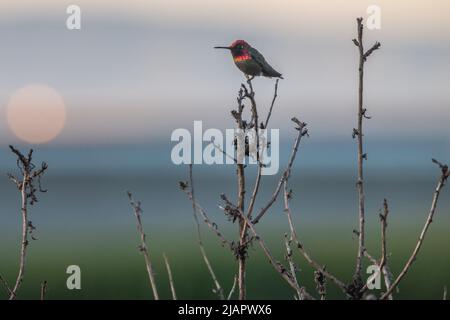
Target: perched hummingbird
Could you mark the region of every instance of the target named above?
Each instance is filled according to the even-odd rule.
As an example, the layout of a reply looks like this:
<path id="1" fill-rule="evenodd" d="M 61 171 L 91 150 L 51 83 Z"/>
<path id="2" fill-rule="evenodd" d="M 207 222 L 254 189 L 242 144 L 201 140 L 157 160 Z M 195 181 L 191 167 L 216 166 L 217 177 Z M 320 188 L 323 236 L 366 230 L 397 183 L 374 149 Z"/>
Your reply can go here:
<path id="1" fill-rule="evenodd" d="M 252 47 L 246 42 L 243 40 L 236 40 L 228 47 L 223 47 L 217 46 L 216 49 L 226 49 L 230 50 L 235 64 L 251 81 L 255 76 L 276 77 L 283 79 L 282 75 L 270 66 L 267 62 L 262 54 L 258 52 L 258 50 Z"/>

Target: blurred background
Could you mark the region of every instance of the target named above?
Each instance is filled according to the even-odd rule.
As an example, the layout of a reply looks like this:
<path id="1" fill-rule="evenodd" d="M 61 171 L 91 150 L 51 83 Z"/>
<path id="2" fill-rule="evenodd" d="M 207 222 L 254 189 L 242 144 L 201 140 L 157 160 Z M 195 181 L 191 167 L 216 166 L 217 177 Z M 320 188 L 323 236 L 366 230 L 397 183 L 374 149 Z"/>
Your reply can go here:
<path id="1" fill-rule="evenodd" d="M 303 142 L 290 184 L 294 191 L 292 207 L 300 237 L 315 257 L 343 279 L 351 279 L 357 242 L 351 231 L 357 227 L 356 145 L 350 134 L 356 125 L 358 52 L 350 40 L 356 35 L 356 16 L 367 17 L 366 8 L 374 4 L 381 7 L 381 30 L 365 31 L 366 47 L 378 39 L 383 45 L 366 63 L 365 100 L 371 120 L 366 122 L 366 190 L 369 248 L 376 257 L 380 251 L 378 213 L 384 197 L 390 202 L 389 247 L 392 271 L 397 274 L 411 252 L 426 216 L 439 172 L 431 162 L 432 157 L 450 163 L 450 37 L 449 2 L 444 0 L 420 1 L 334 1 L 290 0 L 276 1 L 137 0 L 129 3 L 117 0 L 78 0 L 81 11 L 81 30 L 66 29 L 67 8 L 73 1 L 0 1 L 0 71 L 0 273 L 12 284 L 18 271 L 20 220 L 20 195 L 6 177 L 7 172 L 17 173 L 15 159 L 7 147 L 11 143 L 23 149 L 36 148 L 35 163 L 45 161 L 50 165 L 42 184 L 49 190 L 30 211 L 38 240 L 31 243 L 25 281 L 18 298 L 38 299 L 40 281 L 49 281 L 48 299 L 149 299 L 151 295 L 133 216 L 125 192 L 130 189 L 143 204 L 143 219 L 162 297 L 171 298 L 162 256 L 164 251 L 170 258 L 179 298 L 216 298 L 198 248 L 190 204 L 176 182 L 187 179 L 187 167 L 173 165 L 170 158 L 172 130 L 179 128 L 193 129 L 193 120 L 203 120 L 203 128 L 233 128 L 233 120 L 228 114 L 235 106 L 236 93 L 244 77 L 233 64 L 229 53 L 212 50 L 215 45 L 229 45 L 234 39 L 244 39 L 260 50 L 285 79 L 281 81 L 271 127 L 280 129 L 282 171 L 295 133 L 289 120 L 293 115 L 308 123 L 311 136 Z M 400 287 L 398 298 L 441 299 L 444 286 L 450 284 L 450 255 L 449 251 L 450 203 L 449 191 L 444 189 L 436 217 L 419 258 Z M 197 196 L 229 239 L 236 236 L 235 226 L 226 221 L 217 206 L 221 192 L 234 196 L 234 170 L 232 166 L 194 166 Z M 293 293 L 269 266 L 256 243 L 249 260 L 248 298 L 292 299 Z M 208 254 L 224 288 L 230 290 L 236 268 L 232 255 L 204 228 Z M 259 227 L 277 258 L 283 261 L 284 233 L 289 230 L 280 204 L 269 213 Z M 274 80 L 259 78 L 253 82 L 261 114 L 266 115 L 273 93 Z M 82 290 L 67 290 L 65 269 L 73 263 L 82 269 Z M 299 280 L 314 292 L 313 273 L 298 255 Z M 264 178 L 258 208 L 274 190 L 277 176 Z M 341 297 L 330 283 L 329 294 L 332 299 Z"/>

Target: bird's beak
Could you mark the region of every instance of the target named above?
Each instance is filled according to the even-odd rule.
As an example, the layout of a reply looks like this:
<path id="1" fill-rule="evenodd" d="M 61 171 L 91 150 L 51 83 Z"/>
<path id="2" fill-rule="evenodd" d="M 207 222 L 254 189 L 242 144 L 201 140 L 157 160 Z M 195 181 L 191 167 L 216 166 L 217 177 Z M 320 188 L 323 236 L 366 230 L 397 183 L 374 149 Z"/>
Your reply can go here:
<path id="1" fill-rule="evenodd" d="M 230 47 L 217 46 L 213 48 L 217 49 L 226 49 L 231 50 L 231 47 Z"/>

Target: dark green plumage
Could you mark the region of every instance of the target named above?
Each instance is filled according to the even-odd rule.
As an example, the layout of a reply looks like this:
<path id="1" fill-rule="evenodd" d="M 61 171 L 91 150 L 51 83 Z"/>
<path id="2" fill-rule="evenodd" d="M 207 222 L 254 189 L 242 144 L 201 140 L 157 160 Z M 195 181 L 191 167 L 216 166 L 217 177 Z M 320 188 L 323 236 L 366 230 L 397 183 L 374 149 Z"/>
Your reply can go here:
<path id="1" fill-rule="evenodd" d="M 282 79 L 283 79 L 282 75 L 278 72 L 268 63 L 267 62 L 262 54 L 256 49 L 250 46 L 249 51 L 250 55 L 255 62 L 261 67 L 261 72 L 263 76 L 268 77 L 278 77 Z"/>

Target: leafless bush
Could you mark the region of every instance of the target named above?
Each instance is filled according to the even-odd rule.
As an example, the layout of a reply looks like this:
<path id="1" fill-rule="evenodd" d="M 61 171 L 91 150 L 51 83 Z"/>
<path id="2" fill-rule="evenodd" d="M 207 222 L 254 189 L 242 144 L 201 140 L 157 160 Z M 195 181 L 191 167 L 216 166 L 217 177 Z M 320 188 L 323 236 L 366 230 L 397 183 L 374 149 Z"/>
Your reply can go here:
<path id="1" fill-rule="evenodd" d="M 33 149 L 30 149 L 26 155 L 22 154 L 19 150 L 12 146 L 10 146 L 10 150 L 14 153 L 17 158 L 17 166 L 21 175 L 17 176 L 12 174 L 8 174 L 9 179 L 14 183 L 21 195 L 21 212 L 22 226 L 19 270 L 14 287 L 11 288 L 3 277 L 0 277 L 2 283 L 9 294 L 9 299 L 12 300 L 16 299 L 18 291 L 20 288 L 23 282 L 26 266 L 27 250 L 29 243 L 29 237 L 33 240 L 37 239 L 32 232 L 36 229 L 29 217 L 29 206 L 33 206 L 38 200 L 37 193 L 48 192 L 41 187 L 41 179 L 48 167 L 45 162 L 42 163 L 40 168 L 36 168 L 32 161 Z"/>
<path id="2" fill-rule="evenodd" d="M 388 266 L 386 235 L 389 210 L 387 200 L 383 204 L 383 209 L 380 215 L 382 252 L 380 260 L 375 258 L 366 251 L 365 242 L 366 231 L 365 222 L 364 161 L 368 159 L 364 147 L 363 121 L 370 118 L 364 105 L 363 95 L 364 79 L 364 67 L 367 59 L 382 46 L 377 42 L 366 51 L 363 42 L 363 19 L 357 18 L 357 38 L 352 40 L 359 50 L 358 72 L 359 76 L 357 117 L 358 115 L 357 128 L 353 128 L 353 137 L 357 142 L 357 173 L 358 211 L 359 229 L 354 231 L 358 237 L 355 272 L 350 282 L 344 282 L 315 260 L 299 239 L 293 221 L 289 202 L 292 192 L 288 187 L 289 178 L 302 137 L 308 136 L 307 124 L 292 117 L 297 133 L 285 171 L 281 175 L 272 195 L 260 210 L 254 211 L 255 200 L 259 193 L 262 178 L 261 171 L 263 167 L 259 154 L 258 129 L 267 129 L 277 95 L 278 81 L 276 81 L 273 99 L 265 121 L 260 124 L 257 105 L 251 80 L 247 80 L 247 85 L 242 84 L 237 97 L 237 108 L 231 112 L 237 128 L 244 131 L 252 129 L 256 130 L 256 144 L 258 169 L 250 198 L 246 197 L 246 182 L 248 178 L 245 173 L 245 166 L 235 161 L 237 182 L 237 196 L 234 202 L 225 194 L 219 195 L 222 203 L 219 207 L 232 223 L 238 223 L 239 238 L 232 241 L 228 240 L 219 230 L 218 226 L 210 217 L 194 196 L 193 188 L 192 165 L 189 170 L 189 182 L 180 182 L 181 188 L 192 202 L 195 211 L 220 240 L 222 244 L 230 249 L 238 261 L 237 273 L 238 277 L 239 299 L 246 299 L 246 286 L 245 282 L 248 248 L 253 242 L 257 242 L 275 270 L 295 292 L 295 299 L 317 299 L 302 286 L 296 275 L 296 268 L 293 258 L 292 243 L 314 271 L 317 292 L 320 299 L 326 299 L 326 285 L 328 280 L 340 289 L 345 297 L 351 299 L 367 299 L 375 297 L 367 294 L 368 286 L 362 277 L 362 265 L 364 257 L 377 266 L 385 281 L 385 291 L 377 299 L 392 299 L 394 291 L 409 270 L 419 252 L 429 227 L 434 217 L 439 196 L 449 176 L 448 166 L 433 159 L 434 163 L 438 165 L 441 171 L 434 194 L 427 219 L 412 254 L 398 276 L 394 278 Z M 285 238 L 287 267 L 275 258 L 255 227 L 276 201 L 282 190 L 284 195 L 284 205 L 290 232 Z M 245 102 L 248 102 L 250 110 L 250 120 L 244 119 Z M 248 201 L 248 207 L 245 211 L 245 202 Z M 213 279 L 217 282 L 213 272 Z"/>

